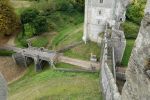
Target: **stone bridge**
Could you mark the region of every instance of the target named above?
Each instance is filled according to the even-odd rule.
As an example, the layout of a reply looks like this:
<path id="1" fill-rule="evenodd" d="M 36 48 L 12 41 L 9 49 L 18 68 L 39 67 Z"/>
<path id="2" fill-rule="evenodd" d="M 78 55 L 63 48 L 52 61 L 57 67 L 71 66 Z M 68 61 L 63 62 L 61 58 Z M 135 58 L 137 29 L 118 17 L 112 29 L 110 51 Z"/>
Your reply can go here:
<path id="1" fill-rule="evenodd" d="M 37 71 L 39 71 L 43 69 L 45 63 L 48 63 L 52 68 L 56 70 L 61 70 L 59 69 L 61 68 L 56 68 L 55 66 L 56 62 L 61 62 L 73 65 L 80 67 L 79 69 L 75 70 L 76 71 L 81 71 L 94 72 L 100 69 L 100 63 L 98 62 L 94 62 L 81 60 L 67 57 L 63 56 L 62 54 L 57 51 L 49 51 L 48 49 L 42 48 L 38 48 L 29 46 L 28 48 L 21 48 L 10 46 L 4 46 L 0 47 L 1 50 L 8 50 L 16 52 L 12 55 L 12 57 L 16 63 L 17 64 L 21 66 L 27 67 L 28 66 L 33 62 L 34 62 L 36 72 Z M 71 70 L 73 69 L 60 69 L 62 70 Z"/>
<path id="2" fill-rule="evenodd" d="M 42 48 L 31 47 L 31 46 L 27 48 L 19 48 L 11 46 L 4 46 L 0 48 L 1 49 L 10 50 L 15 52 L 17 52 L 12 55 L 12 56 L 14 60 L 16 63 L 16 64 L 26 67 L 33 61 L 34 61 L 35 69 L 37 71 L 38 71 L 42 70 L 43 66 L 44 63 L 48 63 L 51 67 L 54 67 L 54 61 L 55 61 L 57 57 L 57 53 L 54 51 L 50 51 L 46 49 Z"/>

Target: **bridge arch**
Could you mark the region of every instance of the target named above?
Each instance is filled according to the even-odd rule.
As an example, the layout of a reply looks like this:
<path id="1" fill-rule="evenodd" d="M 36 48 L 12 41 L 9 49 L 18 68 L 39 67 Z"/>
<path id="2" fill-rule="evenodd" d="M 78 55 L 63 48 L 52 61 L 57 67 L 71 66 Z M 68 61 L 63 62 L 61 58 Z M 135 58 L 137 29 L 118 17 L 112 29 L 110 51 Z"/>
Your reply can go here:
<path id="1" fill-rule="evenodd" d="M 34 64 L 34 58 L 25 56 L 26 61 L 27 65 L 28 66 L 30 66 L 33 62 Z"/>
<path id="2" fill-rule="evenodd" d="M 46 70 L 44 69 L 50 68 L 51 64 L 49 61 L 44 60 L 40 60 L 41 71 L 42 70 Z"/>

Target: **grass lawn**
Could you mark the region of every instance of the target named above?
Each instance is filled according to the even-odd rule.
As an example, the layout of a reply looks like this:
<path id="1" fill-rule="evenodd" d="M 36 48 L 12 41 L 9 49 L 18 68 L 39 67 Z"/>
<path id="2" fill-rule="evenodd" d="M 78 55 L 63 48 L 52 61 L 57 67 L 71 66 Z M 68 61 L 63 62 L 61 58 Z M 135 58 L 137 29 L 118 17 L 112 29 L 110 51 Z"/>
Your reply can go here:
<path id="1" fill-rule="evenodd" d="M 73 69 L 82 69 L 80 67 L 68 64 L 60 62 L 55 65 L 57 66 L 55 67 L 60 68 Z"/>
<path id="2" fill-rule="evenodd" d="M 39 37 L 37 38 L 31 42 L 31 43 L 33 47 L 46 47 L 47 43 L 48 45 L 48 41 L 47 37 Z"/>
<path id="3" fill-rule="evenodd" d="M 11 100 L 102 100 L 100 93 L 99 77 L 99 73 L 84 73 L 66 72 L 56 71 L 48 69 L 38 73 L 35 72 L 33 67 L 30 66 L 25 76 L 13 83 L 9 85 L 9 95 L 8 99 Z M 64 67 L 68 66 L 72 66 L 73 65 L 60 64 L 56 66 L 60 66 Z"/>
<path id="4" fill-rule="evenodd" d="M 84 43 L 70 50 L 65 52 L 64 55 L 70 57 L 79 59 L 84 60 L 90 60 L 90 57 L 91 53 L 98 56 L 97 57 L 99 60 L 100 56 L 100 47 L 96 44 L 98 43 L 88 42 L 89 43 L 85 44 Z"/>
<path id="5" fill-rule="evenodd" d="M 132 39 L 127 39 L 127 43 L 126 47 L 122 61 L 122 63 L 120 63 L 124 66 L 127 66 L 128 64 L 129 59 L 134 45 L 135 41 L 134 39 L 130 40 Z"/>
<path id="6" fill-rule="evenodd" d="M 58 32 L 58 33 L 52 40 L 52 45 L 54 49 L 59 49 L 71 44 L 72 43 L 77 42 L 82 40 L 83 30 L 83 23 L 76 25 L 71 25 L 65 28 Z"/>
<path id="7" fill-rule="evenodd" d="M 66 46 L 76 42 L 82 41 L 83 31 L 83 23 L 80 24 L 72 26 L 70 26 L 59 32 L 53 39 L 52 44 L 54 49 L 60 49 Z M 85 60 L 89 60 L 90 58 L 91 53 L 95 54 L 95 56 L 96 54 L 99 59 L 100 57 L 100 47 L 96 44 L 98 43 L 89 42 L 86 44 L 82 43 L 82 44 L 77 46 L 74 48 L 72 48 L 72 49 L 65 52 L 64 51 L 64 55 L 69 57 Z"/>

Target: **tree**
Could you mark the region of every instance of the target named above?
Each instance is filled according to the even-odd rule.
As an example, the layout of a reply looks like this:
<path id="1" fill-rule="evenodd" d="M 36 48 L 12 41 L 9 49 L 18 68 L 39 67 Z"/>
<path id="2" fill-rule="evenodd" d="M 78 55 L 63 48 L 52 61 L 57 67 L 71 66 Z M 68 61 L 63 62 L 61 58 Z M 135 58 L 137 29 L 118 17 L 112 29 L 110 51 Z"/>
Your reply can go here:
<path id="1" fill-rule="evenodd" d="M 10 0 L 0 0 L 0 34 L 4 35 L 8 35 L 18 32 L 20 29 L 21 24 L 20 26 L 20 20 L 19 19 L 14 12 L 14 9 L 10 6 L 9 1 Z"/>
<path id="2" fill-rule="evenodd" d="M 127 19 L 137 24 L 141 24 L 140 23 L 144 15 L 144 10 L 146 2 L 145 0 L 133 0 L 132 4 L 130 4 L 127 10 Z"/>
<path id="3" fill-rule="evenodd" d="M 33 21 L 39 14 L 38 10 L 34 9 L 28 9 L 24 10 L 21 14 L 21 23 L 23 24 L 22 29 L 23 32 L 21 33 L 23 33 L 22 36 L 25 34 L 25 24 L 29 23 L 29 25 L 31 25 Z"/>
<path id="4" fill-rule="evenodd" d="M 35 34 L 33 35 L 39 35 L 40 33 L 48 31 L 48 24 L 46 18 L 42 16 L 38 16 L 33 20 L 32 24 L 35 29 Z"/>
<path id="5" fill-rule="evenodd" d="M 22 24 L 31 23 L 32 23 L 33 20 L 39 15 L 39 11 L 35 9 L 28 9 L 24 10 L 21 14 L 21 20 Z"/>
<path id="6" fill-rule="evenodd" d="M 32 28 L 34 28 L 32 29 L 36 31 L 33 32 L 32 30 L 32 35 L 39 35 L 40 33 L 48 31 L 48 25 L 47 21 L 45 17 L 39 15 L 39 11 L 36 9 L 27 9 L 23 11 L 21 15 L 21 21 L 23 25 L 23 36 L 26 30 L 25 29 L 25 25 L 27 25 L 27 24 Z"/>

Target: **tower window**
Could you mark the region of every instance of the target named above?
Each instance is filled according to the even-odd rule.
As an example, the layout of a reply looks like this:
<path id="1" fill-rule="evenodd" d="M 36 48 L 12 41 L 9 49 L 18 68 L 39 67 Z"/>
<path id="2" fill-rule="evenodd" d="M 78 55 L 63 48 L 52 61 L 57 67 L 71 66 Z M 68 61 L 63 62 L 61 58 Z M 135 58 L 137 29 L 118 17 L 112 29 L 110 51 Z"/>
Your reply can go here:
<path id="1" fill-rule="evenodd" d="M 103 0 L 100 0 L 100 3 L 103 3 Z"/>
<path id="2" fill-rule="evenodd" d="M 99 15 L 101 15 L 101 9 L 99 12 Z"/>
<path id="3" fill-rule="evenodd" d="M 100 24 L 100 20 L 98 20 L 98 24 Z"/>

